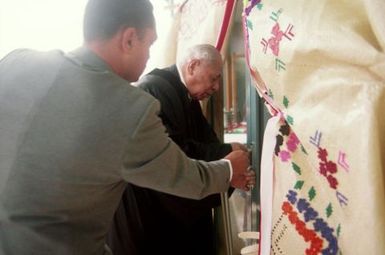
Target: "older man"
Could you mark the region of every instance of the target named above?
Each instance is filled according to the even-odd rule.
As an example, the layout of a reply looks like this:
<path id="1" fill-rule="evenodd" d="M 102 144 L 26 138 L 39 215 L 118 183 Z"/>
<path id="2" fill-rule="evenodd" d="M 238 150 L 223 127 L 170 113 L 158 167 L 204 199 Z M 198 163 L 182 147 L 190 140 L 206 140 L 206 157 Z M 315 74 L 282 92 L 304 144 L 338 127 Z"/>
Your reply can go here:
<path id="1" fill-rule="evenodd" d="M 199 201 L 174 196 L 129 184 L 124 194 L 122 202 L 114 219 L 114 225 L 110 235 L 109 242 L 115 254 L 121 255 L 128 254 L 166 254 L 173 255 L 179 254 L 192 255 L 215 254 L 214 231 L 212 217 L 212 208 L 220 205 L 220 195 L 212 195 Z M 238 143 L 226 144 L 220 142 L 213 130 L 202 113 L 199 100 L 207 98 L 218 90 L 221 82 L 222 66 L 222 59 L 220 54 L 213 45 L 201 44 L 187 49 L 178 60 L 176 65 L 163 69 L 155 69 L 138 81 L 138 86 L 148 92 L 160 101 L 161 107 L 160 116 L 170 137 L 189 157 L 208 161 L 217 160 L 234 150 L 247 151 L 246 147 Z M 161 169 L 166 172 L 166 168 Z"/>

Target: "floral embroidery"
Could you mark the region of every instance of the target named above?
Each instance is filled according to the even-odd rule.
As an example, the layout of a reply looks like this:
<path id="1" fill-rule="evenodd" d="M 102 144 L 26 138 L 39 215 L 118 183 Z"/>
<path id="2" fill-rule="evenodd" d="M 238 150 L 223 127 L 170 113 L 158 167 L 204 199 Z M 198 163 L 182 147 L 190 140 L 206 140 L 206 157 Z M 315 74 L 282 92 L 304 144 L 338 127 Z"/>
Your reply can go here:
<path id="1" fill-rule="evenodd" d="M 332 175 L 337 173 L 337 164 L 332 161 L 328 160 L 328 153 L 326 149 L 319 147 L 318 148 L 318 157 L 320 160 L 319 166 L 319 170 L 320 174 L 326 177 L 330 187 L 334 189 L 337 189 L 338 184 L 338 180 Z"/>
<path id="2" fill-rule="evenodd" d="M 289 135 L 288 140 L 286 143 L 287 147 L 290 152 L 294 152 L 297 148 L 300 142 L 299 141 L 299 140 L 295 134 L 295 132 L 294 134 L 293 132 Z"/>
<path id="3" fill-rule="evenodd" d="M 289 220 L 295 227 L 298 233 L 304 238 L 305 242 L 310 242 L 310 247 L 305 250 L 305 254 L 308 255 L 315 255 L 320 253 L 323 245 L 323 240 L 319 237 L 317 235 L 315 231 L 307 228 L 305 223 L 299 219 L 298 214 L 299 213 L 295 212 L 292 206 L 289 202 L 284 202 L 282 206 L 283 213 L 288 216 Z"/>
<path id="4" fill-rule="evenodd" d="M 281 161 L 286 162 L 288 162 L 290 160 L 291 156 L 289 152 L 284 150 L 283 150 L 279 152 L 279 156 L 281 159 Z"/>
<path id="5" fill-rule="evenodd" d="M 319 217 L 319 213 L 315 209 L 311 207 L 309 202 L 302 198 L 297 199 L 297 192 L 289 189 L 289 192 L 286 197 L 287 197 L 288 201 L 283 202 L 281 209 L 282 209 L 284 214 L 288 216 L 289 221 L 294 225 L 298 233 L 303 237 L 306 242 L 311 242 L 310 248 L 306 248 L 305 254 L 329 254 L 336 255 L 339 249 L 338 246 L 338 242 L 337 238 L 333 235 L 334 229 L 328 226 L 328 225 L 323 219 Z M 294 209 L 295 204 L 299 213 L 303 214 L 304 220 L 306 221 L 302 221 L 299 217 L 298 214 Z M 308 223 L 312 223 L 314 230 L 307 228 L 306 225 Z M 328 246 L 323 249 L 323 239 L 328 242 Z M 317 234 L 317 232 L 321 234 L 322 240 Z"/>
<path id="6" fill-rule="evenodd" d="M 300 142 L 298 138 L 295 134 L 295 133 L 291 131 L 291 129 L 289 125 L 285 120 L 284 123 L 280 126 L 279 131 L 281 133 L 276 136 L 275 155 L 279 157 L 280 158 L 282 162 L 288 162 L 291 158 L 291 154 L 295 152 L 298 148 L 300 144 Z M 287 137 L 287 139 L 285 143 L 287 149 L 283 149 L 282 146 L 284 143 L 285 137 Z"/>

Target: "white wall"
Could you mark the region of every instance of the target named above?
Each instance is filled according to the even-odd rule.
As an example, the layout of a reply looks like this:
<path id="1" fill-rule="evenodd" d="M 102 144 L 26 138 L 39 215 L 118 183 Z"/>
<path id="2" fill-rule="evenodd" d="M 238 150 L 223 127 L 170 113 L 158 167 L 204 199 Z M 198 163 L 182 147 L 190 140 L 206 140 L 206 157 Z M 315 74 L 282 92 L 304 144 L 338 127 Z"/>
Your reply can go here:
<path id="1" fill-rule="evenodd" d="M 0 0 L 0 58 L 9 52 L 17 48 L 31 48 L 39 50 L 60 49 L 67 51 L 77 47 L 82 44 L 82 18 L 86 0 L 12 0 Z"/>
<path id="2" fill-rule="evenodd" d="M 60 49 L 64 51 L 69 51 L 76 48 L 82 44 L 82 22 L 85 5 L 88 0 L 0 0 L 0 59 L 11 51 L 18 48 L 30 48 L 40 50 Z M 156 63 L 154 58 L 162 56 L 156 53 L 158 45 L 164 40 L 162 37 L 165 33 L 163 32 L 171 23 L 170 9 L 165 9 L 166 1 L 156 0 L 151 0 L 154 7 L 154 12 L 157 22 L 158 39 L 151 49 L 151 57 L 149 61 L 147 70 L 156 66 L 151 63 Z"/>

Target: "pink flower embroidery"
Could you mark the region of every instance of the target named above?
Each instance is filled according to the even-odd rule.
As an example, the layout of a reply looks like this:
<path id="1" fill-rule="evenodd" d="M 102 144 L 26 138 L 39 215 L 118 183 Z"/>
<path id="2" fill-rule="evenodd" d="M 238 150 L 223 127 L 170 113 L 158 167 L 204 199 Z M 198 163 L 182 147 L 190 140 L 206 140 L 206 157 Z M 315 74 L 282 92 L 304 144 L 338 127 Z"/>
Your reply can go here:
<path id="1" fill-rule="evenodd" d="M 291 158 L 291 156 L 289 152 L 284 150 L 283 150 L 279 152 L 279 155 L 281 159 L 281 161 L 286 162 Z"/>
<path id="2" fill-rule="evenodd" d="M 279 45 L 283 35 L 284 35 L 283 31 L 280 30 L 280 27 L 278 23 L 276 23 L 272 29 L 271 33 L 275 36 L 271 37 L 268 41 L 268 44 L 272 51 L 275 56 L 278 56 L 279 54 Z"/>
<path id="3" fill-rule="evenodd" d="M 296 135 L 292 132 L 293 133 L 290 133 L 288 140 L 286 143 L 287 147 L 290 152 L 294 152 L 297 148 L 299 143 L 299 140 Z"/>

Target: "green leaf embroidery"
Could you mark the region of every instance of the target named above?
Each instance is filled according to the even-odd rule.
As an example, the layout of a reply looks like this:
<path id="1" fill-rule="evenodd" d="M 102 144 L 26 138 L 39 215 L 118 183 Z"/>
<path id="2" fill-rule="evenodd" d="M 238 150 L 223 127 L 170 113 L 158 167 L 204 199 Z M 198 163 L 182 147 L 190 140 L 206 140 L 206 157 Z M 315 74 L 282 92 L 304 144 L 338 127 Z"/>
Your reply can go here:
<path id="1" fill-rule="evenodd" d="M 297 172 L 300 176 L 301 174 L 301 169 L 298 165 L 293 162 L 292 161 L 292 166 L 295 172 Z"/>
<path id="2" fill-rule="evenodd" d="M 341 225 L 339 224 L 336 231 L 337 237 L 339 237 L 341 232 Z"/>
<path id="3" fill-rule="evenodd" d="M 308 155 L 308 154 L 303 145 L 301 143 L 301 149 L 304 154 Z"/>
<path id="4" fill-rule="evenodd" d="M 333 212 L 332 204 L 330 202 L 327 208 L 326 209 L 326 213 L 328 219 L 332 214 Z"/>
<path id="5" fill-rule="evenodd" d="M 300 190 L 300 188 L 301 190 L 304 184 L 304 181 L 297 181 L 297 183 L 295 185 L 294 189 Z"/>
<path id="6" fill-rule="evenodd" d="M 289 114 L 286 119 L 289 124 L 292 125 L 294 124 L 294 120 Z"/>
<path id="7" fill-rule="evenodd" d="M 247 20 L 247 27 L 251 30 L 253 30 L 253 24 L 248 18 Z"/>
<path id="8" fill-rule="evenodd" d="M 309 197 L 310 202 L 311 201 L 315 198 L 316 194 L 316 189 L 315 191 L 314 187 L 311 187 L 311 188 L 308 193 Z"/>
<path id="9" fill-rule="evenodd" d="M 283 99 L 283 106 L 284 104 L 285 108 L 288 108 L 289 104 L 289 101 L 287 97 L 285 95 Z"/>

